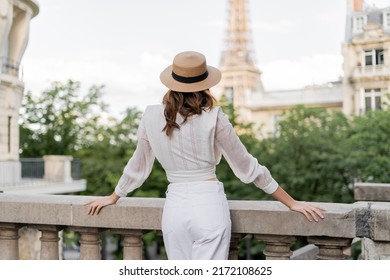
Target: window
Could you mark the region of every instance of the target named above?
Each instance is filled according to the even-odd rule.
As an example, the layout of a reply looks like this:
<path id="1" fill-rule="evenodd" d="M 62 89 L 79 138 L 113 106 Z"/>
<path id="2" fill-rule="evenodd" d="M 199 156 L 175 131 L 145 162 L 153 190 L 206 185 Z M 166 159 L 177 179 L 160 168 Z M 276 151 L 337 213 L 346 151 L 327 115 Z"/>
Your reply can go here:
<path id="1" fill-rule="evenodd" d="M 1 50 L 1 54 L 0 56 L 3 57 L 8 57 L 9 47 L 9 41 L 8 36 L 4 38 L 6 40 L 3 43 L 2 49 Z"/>
<path id="2" fill-rule="evenodd" d="M 364 93 L 364 104 L 363 108 L 365 109 L 365 112 L 372 110 L 381 110 L 381 93 L 380 89 L 366 89 Z"/>
<path id="3" fill-rule="evenodd" d="M 378 65 L 384 64 L 384 50 L 382 49 L 373 49 L 371 50 L 366 50 L 365 53 L 365 57 L 364 62 L 365 60 L 365 66 Z"/>
<path id="4" fill-rule="evenodd" d="M 368 66 L 375 64 L 373 62 L 373 58 L 372 51 L 365 51 L 365 65 Z"/>
<path id="5" fill-rule="evenodd" d="M 280 135 L 280 123 L 282 120 L 281 115 L 276 114 L 272 115 L 272 121 L 271 119 L 272 125 L 271 129 L 273 129 L 272 133 L 274 137 L 279 137 Z"/>
<path id="6" fill-rule="evenodd" d="M 0 49 L 0 59 L 2 63 L 2 69 L 0 69 L 1 73 L 7 73 L 6 69 L 6 65 L 8 60 L 9 50 L 9 40 L 7 35 L 4 39 L 6 40 L 3 43 L 2 49 Z"/>
<path id="7" fill-rule="evenodd" d="M 384 12 L 383 15 L 383 27 L 386 29 L 390 29 L 390 12 L 388 11 L 386 12 Z"/>
<path id="8" fill-rule="evenodd" d="M 376 60 L 377 64 L 384 64 L 384 51 L 383 49 L 379 49 L 377 50 L 376 51 Z"/>
<path id="9" fill-rule="evenodd" d="M 363 32 L 363 29 L 365 25 L 366 21 L 366 17 L 362 15 L 358 16 L 353 17 L 353 25 L 352 30 L 353 28 L 353 33 L 359 33 Z"/>
<path id="10" fill-rule="evenodd" d="M 387 13 L 386 14 L 386 27 L 390 27 L 390 12 L 389 12 Z"/>
<path id="11" fill-rule="evenodd" d="M 8 118 L 8 135 L 7 133 L 8 137 L 7 135 L 8 145 L 8 153 L 11 153 L 11 132 L 12 118 L 10 115 Z"/>

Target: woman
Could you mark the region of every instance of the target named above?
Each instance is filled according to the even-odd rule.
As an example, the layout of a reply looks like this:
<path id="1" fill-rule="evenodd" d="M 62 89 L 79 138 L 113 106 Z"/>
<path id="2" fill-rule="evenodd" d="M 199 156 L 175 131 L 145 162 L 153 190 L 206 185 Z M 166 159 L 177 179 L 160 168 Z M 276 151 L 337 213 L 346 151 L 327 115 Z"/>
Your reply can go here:
<path id="1" fill-rule="evenodd" d="M 237 178 L 246 183 L 253 183 L 259 188 L 268 193 L 294 211 L 304 214 L 309 221 L 323 219 L 322 208 L 295 200 L 282 189 L 272 177 L 267 168 L 259 164 L 257 160 L 248 153 L 236 134 L 227 117 L 216 104 L 214 97 L 210 94 L 209 89 L 217 84 L 221 78 L 220 70 L 206 64 L 206 59 L 202 54 L 195 52 L 184 52 L 176 55 L 171 66 L 167 67 L 160 75 L 160 81 L 170 89 L 163 99 L 163 105 L 148 106 L 145 111 L 138 130 L 138 142 L 136 150 L 124 169 L 123 174 L 112 194 L 89 202 L 88 215 L 98 214 L 103 207 L 117 202 L 117 200 L 140 186 L 150 174 L 155 156 L 161 164 L 166 172 L 169 183 L 162 219 L 162 230 L 165 247 L 169 259 L 227 259 L 229 250 L 231 227 L 228 204 L 222 183 L 218 181 L 214 171 L 223 154 Z"/>

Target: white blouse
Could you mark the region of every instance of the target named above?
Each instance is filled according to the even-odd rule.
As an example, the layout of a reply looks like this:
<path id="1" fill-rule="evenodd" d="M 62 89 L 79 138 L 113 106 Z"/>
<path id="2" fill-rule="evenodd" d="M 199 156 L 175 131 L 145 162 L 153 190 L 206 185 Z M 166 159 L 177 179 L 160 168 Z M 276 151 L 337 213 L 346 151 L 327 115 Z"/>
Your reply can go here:
<path id="1" fill-rule="evenodd" d="M 244 183 L 254 183 L 257 187 L 270 194 L 277 190 L 278 184 L 272 177 L 268 169 L 260 164 L 246 149 L 235 132 L 228 118 L 219 106 L 207 111 L 203 111 L 201 115 L 194 115 L 188 118 L 186 123 L 182 124 L 183 118 L 179 113 L 176 122 L 180 125 L 180 129 L 174 129 L 171 138 L 167 136 L 163 128 L 166 124 L 163 105 L 155 105 L 147 107 L 141 121 L 137 134 L 138 139 L 137 148 L 125 167 L 122 175 L 115 189 L 115 193 L 119 196 L 125 196 L 130 192 L 142 185 L 151 172 L 155 157 L 160 162 L 166 173 L 169 183 L 200 181 L 216 178 L 215 169 L 223 155 L 236 176 Z"/>

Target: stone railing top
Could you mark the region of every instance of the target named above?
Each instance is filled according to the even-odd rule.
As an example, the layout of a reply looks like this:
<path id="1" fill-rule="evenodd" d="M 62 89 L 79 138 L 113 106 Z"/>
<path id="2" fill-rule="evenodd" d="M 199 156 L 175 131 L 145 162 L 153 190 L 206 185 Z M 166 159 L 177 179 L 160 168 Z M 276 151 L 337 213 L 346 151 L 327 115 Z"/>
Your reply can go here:
<path id="1" fill-rule="evenodd" d="M 369 236 L 379 240 L 390 240 L 389 226 L 390 216 L 390 203 L 377 204 L 360 202 L 351 204 L 317 203 L 326 209 L 325 219 L 317 223 L 307 221 L 302 214 L 291 211 L 279 202 L 275 201 L 229 201 L 232 223 L 232 232 L 238 233 L 284 235 L 299 236 L 323 236 L 352 238 L 356 236 Z M 51 195 L 22 195 L 0 194 L 0 223 L 32 224 L 37 225 L 50 225 L 120 229 L 153 230 L 160 230 L 162 210 L 165 199 L 161 198 L 122 198 L 114 205 L 104 208 L 98 216 L 87 216 L 87 208 L 84 204 L 95 197 L 81 196 Z M 369 228 L 365 228 L 367 224 Z"/>
<path id="2" fill-rule="evenodd" d="M 354 197 L 356 201 L 383 201 L 390 202 L 390 184 L 388 183 L 355 183 L 354 186 Z"/>
<path id="3" fill-rule="evenodd" d="M 358 202 L 354 204 L 356 209 L 356 228 L 357 236 L 368 237 L 371 239 L 378 241 L 390 241 L 390 203 L 386 202 Z"/>

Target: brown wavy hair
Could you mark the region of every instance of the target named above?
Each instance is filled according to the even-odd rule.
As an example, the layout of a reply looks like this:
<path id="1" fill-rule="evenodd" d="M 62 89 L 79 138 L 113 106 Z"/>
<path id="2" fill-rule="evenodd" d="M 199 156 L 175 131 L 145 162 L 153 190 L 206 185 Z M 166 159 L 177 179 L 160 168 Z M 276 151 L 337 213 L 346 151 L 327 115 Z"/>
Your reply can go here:
<path id="1" fill-rule="evenodd" d="M 162 131 L 165 131 L 167 136 L 171 136 L 175 128 L 180 130 L 180 125 L 176 121 L 176 117 L 178 112 L 185 120 L 180 124 L 184 124 L 190 116 L 195 115 L 200 115 L 203 111 L 212 109 L 216 104 L 217 102 L 208 89 L 203 91 L 198 92 L 186 93 L 178 92 L 170 90 L 164 95 L 163 100 L 163 105 L 165 105 L 164 113 L 166 121 L 166 125 L 164 127 Z"/>

